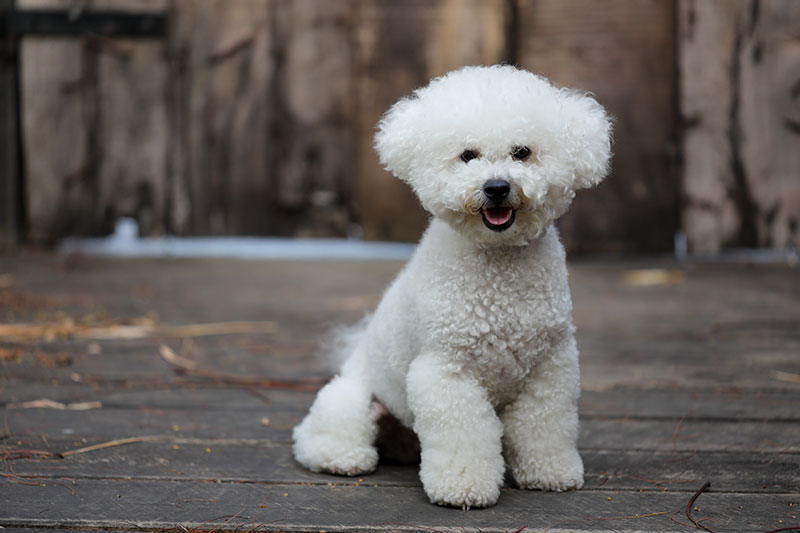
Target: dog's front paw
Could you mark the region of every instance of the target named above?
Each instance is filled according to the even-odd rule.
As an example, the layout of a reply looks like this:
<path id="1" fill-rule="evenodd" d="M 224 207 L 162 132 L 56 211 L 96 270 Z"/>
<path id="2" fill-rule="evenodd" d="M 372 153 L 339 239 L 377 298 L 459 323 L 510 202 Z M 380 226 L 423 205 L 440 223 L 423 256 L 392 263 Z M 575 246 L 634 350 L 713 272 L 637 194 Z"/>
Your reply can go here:
<path id="1" fill-rule="evenodd" d="M 310 470 L 317 472 L 325 472 L 340 475 L 352 476 L 371 472 L 375 470 L 378 460 L 377 450 L 372 446 L 365 446 L 361 440 L 349 434 L 314 433 L 305 422 L 294 430 L 294 453 L 296 460 Z"/>
<path id="2" fill-rule="evenodd" d="M 584 482 L 583 473 L 583 463 L 576 449 L 573 448 L 552 453 L 540 454 L 536 457 L 512 461 L 511 470 L 514 477 L 520 488 L 553 491 L 563 491 L 582 488 Z"/>
<path id="3" fill-rule="evenodd" d="M 481 460 L 457 455 L 445 457 L 445 454 L 428 454 L 424 453 L 420 475 L 425 491 L 432 503 L 466 509 L 473 507 L 485 507 L 493 505 L 497 502 L 503 480 L 504 468 L 502 456 L 489 460 Z"/>
<path id="4" fill-rule="evenodd" d="M 344 449 L 337 446 L 330 446 L 325 443 L 317 443 L 317 447 L 313 451 L 301 452 L 295 446 L 295 455 L 298 461 L 311 471 L 318 472 L 323 472 L 340 475 L 351 476 L 373 472 L 377 466 L 378 458 L 377 451 L 371 447 L 363 447 Z"/>

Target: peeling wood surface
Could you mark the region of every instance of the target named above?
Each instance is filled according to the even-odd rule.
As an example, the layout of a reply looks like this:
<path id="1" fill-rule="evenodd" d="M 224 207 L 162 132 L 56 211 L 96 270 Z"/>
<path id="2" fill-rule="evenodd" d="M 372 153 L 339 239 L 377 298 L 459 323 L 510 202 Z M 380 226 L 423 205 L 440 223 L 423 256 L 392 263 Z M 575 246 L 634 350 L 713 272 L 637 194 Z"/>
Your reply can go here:
<path id="1" fill-rule="evenodd" d="M 292 461 L 290 435 L 314 398 L 311 391 L 243 385 L 236 378 L 325 379 L 331 372 L 316 355 L 317 343 L 331 324 L 354 321 L 377 303 L 382 291 L 402 265 L 394 262 L 123 261 L 42 256 L 0 259 L 0 310 L 4 324 L 121 324 L 144 319 L 168 326 L 243 321 L 273 324 L 264 331 L 188 338 L 161 335 L 136 339 L 39 338 L 24 344 L 0 339 L 0 458 L 0 526 L 29 531 L 51 528 L 285 530 L 465 530 L 688 531 L 684 507 L 706 480 L 713 485 L 695 501 L 693 516 L 714 531 L 761 531 L 800 526 L 800 416 L 796 410 L 800 399 L 800 277 L 795 266 L 575 263 L 570 269 L 582 368 L 581 430 L 579 444 L 586 468 L 586 488 L 562 494 L 520 491 L 509 481 L 496 508 L 466 512 L 429 505 L 413 465 L 382 463 L 375 475 L 347 478 L 310 473 Z M 206 377 L 186 374 L 159 354 L 162 344 L 207 372 Z M 630 284 L 642 270 L 669 283 L 646 286 Z"/>
<path id="2" fill-rule="evenodd" d="M 28 239 L 34 242 L 49 242 L 64 235 L 109 233 L 119 216 L 137 216 L 144 233 L 164 233 L 163 221 L 167 203 L 167 140 L 166 85 L 167 71 L 163 43 L 86 37 L 77 39 L 47 38 L 22 39 L 21 48 L 21 74 L 23 147 L 25 151 Z M 129 1 L 93 0 L 82 7 L 159 10 L 166 6 L 166 0 Z M 25 9 L 68 8 L 76 4 L 70 0 L 20 0 L 18 6 Z"/>
<path id="3" fill-rule="evenodd" d="M 719 0 L 707 1 L 681 0 L 679 22 L 681 119 L 683 123 L 684 176 L 682 190 L 684 199 L 683 222 L 691 249 L 702 252 L 713 252 L 726 247 L 797 247 L 800 243 L 800 112 L 800 77 L 800 4 L 791 0 Z"/>
<path id="4" fill-rule="evenodd" d="M 245 234 L 257 233 L 252 228 L 266 225 L 278 216 L 270 199 L 275 182 L 269 166 L 274 154 L 270 149 L 271 100 L 274 96 L 274 68 L 269 60 L 274 31 L 270 21 L 274 3 L 252 0 L 233 2 L 183 2 L 172 0 L 169 13 L 174 25 L 168 46 L 171 61 L 170 94 L 174 150 L 171 154 L 172 184 L 171 198 L 175 206 L 169 225 L 170 231 L 179 234 L 221 235 L 239 232 Z M 234 216 L 239 209 L 242 217 Z"/>

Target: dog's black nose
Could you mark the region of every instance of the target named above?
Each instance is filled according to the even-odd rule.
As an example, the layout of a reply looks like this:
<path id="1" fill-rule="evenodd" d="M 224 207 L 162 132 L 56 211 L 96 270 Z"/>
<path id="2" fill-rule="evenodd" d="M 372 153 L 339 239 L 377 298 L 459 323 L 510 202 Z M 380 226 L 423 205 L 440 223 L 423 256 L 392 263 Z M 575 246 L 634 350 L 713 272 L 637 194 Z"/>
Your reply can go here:
<path id="1" fill-rule="evenodd" d="M 510 185 L 506 180 L 500 179 L 491 179 L 486 181 L 483 187 L 484 194 L 491 200 L 503 200 L 510 194 Z"/>

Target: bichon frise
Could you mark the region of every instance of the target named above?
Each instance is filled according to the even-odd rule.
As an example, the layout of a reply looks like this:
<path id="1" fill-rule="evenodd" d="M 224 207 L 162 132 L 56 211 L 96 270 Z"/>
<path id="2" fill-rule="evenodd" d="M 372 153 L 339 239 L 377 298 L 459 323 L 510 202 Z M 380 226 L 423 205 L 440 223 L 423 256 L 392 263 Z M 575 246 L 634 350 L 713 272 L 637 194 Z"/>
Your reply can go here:
<path id="1" fill-rule="evenodd" d="M 380 121 L 374 144 L 384 166 L 411 186 L 433 218 L 414 255 L 384 295 L 376 311 L 354 337 L 340 373 L 320 391 L 307 416 L 294 431 L 294 455 L 299 462 L 311 470 L 352 476 L 376 469 L 378 413 L 387 411 L 417 434 L 421 448 L 420 475 L 425 491 L 433 503 L 467 508 L 493 505 L 498 499 L 507 466 L 521 488 L 562 491 L 583 486 L 583 464 L 577 450 L 579 370 L 564 250 L 552 222 L 565 212 L 578 189 L 594 186 L 603 179 L 609 169 L 611 125 L 608 116 L 594 99 L 582 93 L 555 87 L 544 78 L 511 66 L 465 67 L 436 79 L 395 104 Z"/>

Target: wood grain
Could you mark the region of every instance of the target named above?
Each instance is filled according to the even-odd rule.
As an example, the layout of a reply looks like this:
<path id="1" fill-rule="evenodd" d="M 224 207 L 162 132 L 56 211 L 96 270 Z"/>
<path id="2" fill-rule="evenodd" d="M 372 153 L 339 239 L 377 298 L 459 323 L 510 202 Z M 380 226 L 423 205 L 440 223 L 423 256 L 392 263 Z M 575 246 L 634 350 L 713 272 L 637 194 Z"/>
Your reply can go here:
<path id="1" fill-rule="evenodd" d="M 429 215 L 421 207 L 409 187 L 381 168 L 372 146 L 375 127 L 381 116 L 395 101 L 428 82 L 430 78 L 441 75 L 454 68 L 471 64 L 492 64 L 504 61 L 506 52 L 506 30 L 508 14 L 503 1 L 466 1 L 438 0 L 434 2 L 415 1 L 400 3 L 383 0 L 368 0 L 364 2 L 359 28 L 359 87 L 361 104 L 358 150 L 358 209 L 365 239 L 417 241 L 427 225 Z"/>
<path id="2" fill-rule="evenodd" d="M 291 458 L 291 432 L 314 400 L 313 392 L 248 386 L 224 376 L 305 380 L 330 375 L 331 369 L 314 352 L 329 325 L 353 322 L 377 302 L 382 291 L 402 265 L 396 262 L 268 262 L 224 260 L 122 261 L 42 256 L 0 257 L 0 270 L 6 277 L 0 293 L 4 319 L 10 323 L 66 321 L 109 324 L 147 315 L 165 326 L 229 321 L 269 321 L 273 326 L 263 331 L 192 338 L 90 339 L 74 338 L 39 339 L 23 344 L 0 339 L 0 525 L 9 528 L 193 529 L 366 530 L 516 531 L 520 529 L 675 531 L 691 496 L 709 480 L 712 488 L 698 497 L 692 515 L 714 531 L 757 531 L 800 526 L 797 516 L 798 456 L 800 452 L 800 337 L 797 322 L 800 287 L 796 266 L 606 262 L 569 265 L 582 365 L 579 448 L 585 464 L 586 484 L 579 492 L 551 493 L 518 490 L 509 479 L 495 508 L 466 512 L 430 505 L 422 490 L 417 466 L 382 462 L 375 474 L 346 478 L 308 472 Z M 656 268 L 683 273 L 668 285 L 632 285 L 630 273 Z M 163 343 L 204 371 L 203 377 L 183 374 L 158 353 Z M 83 409 L 45 408 L 62 403 Z"/>
<path id="3" fill-rule="evenodd" d="M 800 115 L 797 92 L 800 60 L 798 49 L 800 10 L 796 1 L 752 1 L 746 0 L 701 2 L 681 0 L 679 21 L 681 114 L 684 127 L 683 221 L 691 248 L 700 252 L 714 252 L 726 247 L 795 247 L 800 241 L 800 196 L 798 127 Z"/>
<path id="4" fill-rule="evenodd" d="M 677 145 L 676 101 L 673 86 L 675 77 L 674 38 L 674 1 L 619 0 L 603 2 L 602 7 L 590 0 L 565 2 L 558 0 L 521 0 L 519 4 L 519 64 L 551 79 L 557 84 L 591 92 L 614 118 L 612 173 L 596 190 L 580 191 L 568 212 L 559 222 L 562 237 L 569 250 L 580 252 L 647 250 L 669 250 L 678 226 L 678 176 L 675 161 Z"/>
<path id="5" fill-rule="evenodd" d="M 135 216 L 143 234 L 330 236 L 415 241 L 429 220 L 409 188 L 381 169 L 371 145 L 375 126 L 389 105 L 435 76 L 464 65 L 515 62 L 565 85 L 594 93 L 615 118 L 613 174 L 594 191 L 583 191 L 559 224 L 568 249 L 573 252 L 665 251 L 672 249 L 676 233 L 685 232 L 691 251 L 710 252 L 733 247 L 797 247 L 800 237 L 798 69 L 798 6 L 794 0 L 611 0 L 600 6 L 587 0 L 441 0 L 431 1 L 343 0 L 331 2 L 276 0 L 146 0 L 19 0 L 22 8 L 129 9 L 167 11 L 171 22 L 167 40 L 135 41 L 84 36 L 73 38 L 24 38 L 21 46 L 22 143 L 25 165 L 25 205 L 3 208 L 5 228 L 20 218 L 11 211 L 26 211 L 25 222 L 5 234 L 25 232 L 32 243 L 52 243 L 67 235 L 107 235 L 121 216 Z M 22 195 L 4 177 L 4 198 Z"/>
<path id="6" fill-rule="evenodd" d="M 493 532 L 515 531 L 523 527 L 534 530 L 568 528 L 572 530 L 594 531 L 611 528 L 639 531 L 676 531 L 677 526 L 669 517 L 684 518 L 681 513 L 691 493 L 654 491 L 641 492 L 581 491 L 566 493 L 545 493 L 533 491 L 503 490 L 498 506 L 485 510 L 466 513 L 428 504 L 421 487 L 371 487 L 347 483 L 327 485 L 234 483 L 127 480 L 81 479 L 34 480 L 21 478 L 27 485 L 17 484 L 3 499 L 14 514 L 0 518 L 0 525 L 34 527 L 60 521 L 74 528 L 131 528 L 152 530 L 171 529 L 211 529 L 223 527 L 230 529 L 279 528 L 284 531 L 326 530 L 332 528 L 364 531 L 413 530 L 461 531 L 465 528 Z M 704 525 L 730 532 L 760 531 L 795 524 L 792 495 L 726 493 L 713 489 L 698 500 L 694 517 L 705 518 Z"/>
<path id="7" fill-rule="evenodd" d="M 253 234 L 278 217 L 270 202 L 275 178 L 269 171 L 271 106 L 274 67 L 270 59 L 273 28 L 270 23 L 274 2 L 252 1 L 226 2 L 222 1 L 186 2 L 171 0 L 170 16 L 174 23 L 169 42 L 171 65 L 170 92 L 175 148 L 170 163 L 173 180 L 170 192 L 172 208 L 169 230 L 178 234 L 222 235 L 235 233 Z"/>

